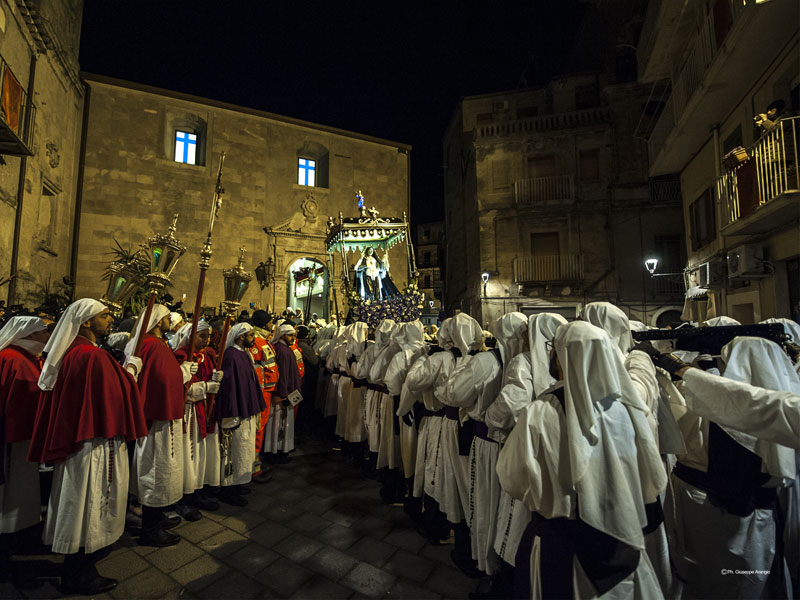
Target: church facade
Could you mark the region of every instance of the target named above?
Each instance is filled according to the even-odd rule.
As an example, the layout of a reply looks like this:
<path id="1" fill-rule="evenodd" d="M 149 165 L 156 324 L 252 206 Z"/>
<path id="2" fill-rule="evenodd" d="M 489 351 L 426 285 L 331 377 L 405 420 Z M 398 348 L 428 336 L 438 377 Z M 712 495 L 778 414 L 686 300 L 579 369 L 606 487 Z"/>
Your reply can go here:
<path id="1" fill-rule="evenodd" d="M 346 312 L 346 301 L 341 291 L 342 257 L 331 266 L 324 244 L 328 217 L 354 216 L 359 212 L 354 194 L 360 190 L 367 206 L 374 207 L 384 216 L 409 217 L 409 182 L 410 146 L 264 112 L 85 73 L 88 107 L 79 202 L 81 214 L 77 266 L 76 297 L 101 295 L 105 286 L 100 277 L 115 244 L 134 249 L 154 233 L 165 233 L 174 215 L 178 214 L 176 237 L 189 248 L 174 272 L 170 293 L 176 300 L 186 294 L 185 307 L 193 307 L 197 283 L 199 252 L 205 237 L 221 154 L 225 152 L 223 177 L 224 199 L 213 233 L 213 250 L 203 305 L 216 308 L 223 298 L 222 270 L 235 266 L 239 248 L 246 247 L 245 268 L 252 272 L 260 263 L 267 269 L 260 286 L 254 278 L 241 306 L 247 310 L 251 304 L 281 312 L 286 306 L 301 307 L 328 317 L 337 303 L 339 311 Z M 392 251 L 392 278 L 400 284 L 407 282 L 408 270 L 401 246 Z M 359 258 L 354 254 L 347 259 L 350 270 Z M 314 273 L 314 282 L 302 275 Z"/>

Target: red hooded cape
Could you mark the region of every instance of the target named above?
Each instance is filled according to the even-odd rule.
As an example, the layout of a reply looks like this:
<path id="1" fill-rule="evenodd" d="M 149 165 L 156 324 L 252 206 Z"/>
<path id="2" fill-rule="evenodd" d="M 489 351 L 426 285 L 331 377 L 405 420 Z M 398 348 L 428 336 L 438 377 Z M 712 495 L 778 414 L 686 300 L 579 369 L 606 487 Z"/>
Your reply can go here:
<path id="1" fill-rule="evenodd" d="M 147 432 L 140 395 L 134 379 L 116 362 L 110 354 L 94 345 L 86 338 L 78 335 L 64 355 L 53 390 L 41 393 L 28 459 L 34 462 L 59 463 L 78 450 L 84 441 L 96 438 L 110 439 L 119 435 L 129 441 L 145 436 Z"/>
<path id="2" fill-rule="evenodd" d="M 208 347 L 200 351 L 190 358 L 188 345 L 175 351 L 175 355 L 179 363 L 190 360 L 198 362 L 198 372 L 190 378 L 190 381 L 185 385 L 190 386 L 195 383 L 202 381 L 210 381 L 215 367 L 215 353 L 213 349 Z M 196 405 L 198 420 L 199 431 L 201 439 L 205 438 L 207 434 L 205 402 L 198 402 Z"/>
<path id="3" fill-rule="evenodd" d="M 0 352 L 0 413 L 4 427 L 5 443 L 13 443 L 27 440 L 31 438 L 36 417 L 40 393 L 38 382 L 42 364 L 40 360 L 25 350 L 12 344 Z"/>
<path id="4" fill-rule="evenodd" d="M 138 385 L 144 404 L 144 414 L 149 427 L 153 421 L 170 421 L 183 418 L 185 397 L 185 389 L 183 383 L 183 373 L 173 351 L 169 347 L 166 341 L 148 333 L 144 338 L 141 348 L 140 355 L 143 362 L 142 371 L 138 378 Z"/>

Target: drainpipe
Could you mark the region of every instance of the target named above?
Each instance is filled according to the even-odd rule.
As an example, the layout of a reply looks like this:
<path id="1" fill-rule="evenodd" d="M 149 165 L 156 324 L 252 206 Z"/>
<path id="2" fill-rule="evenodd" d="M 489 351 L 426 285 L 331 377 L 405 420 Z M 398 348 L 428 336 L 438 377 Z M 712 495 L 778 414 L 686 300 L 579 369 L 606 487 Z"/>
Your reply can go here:
<path id="1" fill-rule="evenodd" d="M 715 223 L 716 233 L 719 238 L 721 249 L 725 252 L 725 242 L 721 232 L 721 227 L 723 215 L 722 203 L 716 190 L 716 184 L 721 176 L 721 163 L 720 136 L 719 125 L 717 124 L 712 127 L 712 133 L 714 152 L 714 165 L 715 181 L 713 194 L 715 211 Z M 721 305 L 718 309 L 717 314 L 727 314 L 726 297 L 726 289 L 723 285 L 719 299 Z"/>
<path id="2" fill-rule="evenodd" d="M 17 273 L 18 265 L 20 236 L 27 163 L 27 156 L 22 156 L 20 163 L 16 208 L 10 267 L 10 274 L 12 278 L 9 285 L 7 305 L 15 304 L 17 278 L 13 276 Z M 29 79 L 25 112 L 25 133 L 27 136 L 31 123 L 31 115 L 37 57 L 35 53 L 32 53 L 29 72 Z"/>
<path id="3" fill-rule="evenodd" d="M 70 258 L 70 278 L 74 285 L 77 280 L 77 269 L 81 215 L 82 211 L 82 205 L 84 174 L 86 155 L 88 124 L 90 105 L 91 89 L 89 85 L 84 82 L 85 93 L 84 98 L 81 132 L 81 138 L 79 154 L 79 163 L 76 188 L 76 197 L 74 210 L 72 234 L 72 242 Z"/>

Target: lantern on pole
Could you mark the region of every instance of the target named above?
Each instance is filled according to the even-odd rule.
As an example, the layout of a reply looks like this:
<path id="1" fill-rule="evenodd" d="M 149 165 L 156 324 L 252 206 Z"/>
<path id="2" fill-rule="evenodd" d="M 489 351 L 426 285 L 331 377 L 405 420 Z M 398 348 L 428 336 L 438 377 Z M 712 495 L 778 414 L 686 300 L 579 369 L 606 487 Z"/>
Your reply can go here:
<path id="1" fill-rule="evenodd" d="M 107 268 L 106 275 L 108 282 L 106 292 L 99 300 L 104 304 L 117 316 L 121 315 L 123 307 L 131 297 L 146 281 L 144 273 L 147 267 L 143 262 L 139 253 L 128 261 L 114 261 Z"/>

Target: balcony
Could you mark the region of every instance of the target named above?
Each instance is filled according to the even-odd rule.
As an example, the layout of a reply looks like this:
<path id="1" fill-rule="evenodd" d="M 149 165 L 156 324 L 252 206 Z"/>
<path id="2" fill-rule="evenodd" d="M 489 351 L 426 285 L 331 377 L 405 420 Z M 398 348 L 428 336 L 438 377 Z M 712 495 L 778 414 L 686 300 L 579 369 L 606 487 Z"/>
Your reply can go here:
<path id="1" fill-rule="evenodd" d="M 540 116 L 488 124 L 476 127 L 476 134 L 478 139 L 497 137 L 505 137 L 520 133 L 534 133 L 601 125 L 609 122 L 609 110 L 603 106 L 589 109 Z"/>
<path id="2" fill-rule="evenodd" d="M 783 52 L 787 41 L 794 35 L 800 14 L 798 2 L 759 2 L 755 0 L 718 0 L 705 16 L 680 57 L 672 57 L 678 67 L 672 74 L 672 93 L 648 140 L 651 176 L 680 172 L 694 153 L 707 141 L 710 128 L 732 110 L 753 84 L 762 76 L 767 65 Z"/>
<path id="3" fill-rule="evenodd" d="M 514 197 L 516 205 L 520 207 L 536 208 L 573 203 L 575 198 L 574 184 L 572 175 L 556 175 L 516 180 L 514 184 Z"/>
<path id="4" fill-rule="evenodd" d="M 584 279 L 583 254 L 560 254 L 556 255 L 537 256 L 531 255 L 514 257 L 512 263 L 514 283 L 521 284 L 552 283 L 557 282 L 576 282 Z"/>
<path id="5" fill-rule="evenodd" d="M 747 150 L 748 160 L 729 170 L 717 180 L 717 191 L 722 207 L 722 232 L 726 235 L 747 235 L 767 233 L 783 225 L 796 221 L 800 215 L 800 188 L 798 156 L 800 129 L 800 117 L 780 119 L 776 126 Z"/>
<path id="6" fill-rule="evenodd" d="M 35 106 L 28 104 L 28 94 L 5 61 L 0 55 L 0 154 L 16 156 L 29 156 L 33 154 L 31 150 L 32 135 L 35 122 Z"/>

